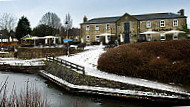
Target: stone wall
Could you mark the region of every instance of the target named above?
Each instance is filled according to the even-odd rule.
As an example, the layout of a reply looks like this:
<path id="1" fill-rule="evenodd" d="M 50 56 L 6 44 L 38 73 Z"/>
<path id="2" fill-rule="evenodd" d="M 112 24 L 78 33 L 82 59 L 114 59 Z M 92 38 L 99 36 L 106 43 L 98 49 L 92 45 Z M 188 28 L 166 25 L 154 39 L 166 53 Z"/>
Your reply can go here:
<path id="1" fill-rule="evenodd" d="M 21 59 L 25 58 L 23 59 L 27 58 L 25 59 L 38 58 L 43 58 L 49 55 L 58 56 L 65 55 L 66 53 L 66 48 L 18 48 L 17 57 L 18 58 L 23 58 Z"/>
<path id="2" fill-rule="evenodd" d="M 183 24 L 184 26 L 186 23 L 186 18 L 177 18 L 178 22 L 178 26 L 173 26 L 173 20 L 175 19 L 162 19 L 150 20 L 140 21 L 140 31 L 141 33 L 149 30 L 156 29 L 161 29 L 159 30 L 166 29 L 175 29 L 175 30 L 179 28 L 181 29 Z M 163 20 L 165 21 L 165 27 L 160 27 L 160 21 Z M 146 22 L 149 21 L 151 22 L 151 27 L 149 28 L 146 27 Z"/>
<path id="3" fill-rule="evenodd" d="M 175 30 L 178 29 L 182 29 L 182 26 L 187 24 L 186 19 L 187 18 L 183 18 L 165 19 L 161 19 L 149 20 L 139 21 L 130 15 L 128 14 L 126 14 L 120 18 L 116 23 L 111 23 L 93 24 L 82 24 L 81 27 L 81 36 L 83 39 L 85 43 L 90 43 L 96 41 L 95 37 L 97 36 L 95 35 L 99 35 L 103 33 L 109 33 L 116 34 L 116 35 L 113 40 L 114 42 L 114 39 L 120 40 L 120 37 L 121 33 L 124 41 L 125 36 L 124 25 L 125 23 L 129 23 L 130 25 L 130 29 L 129 33 L 130 37 L 130 43 L 134 43 L 137 42 L 138 38 L 138 35 L 143 32 L 150 31 L 148 30 L 152 31 L 157 30 L 157 32 L 161 32 L 170 31 L 171 29 Z M 154 35 L 153 39 L 151 40 L 160 40 L 160 35 Z M 173 20 L 176 19 L 178 20 L 178 26 L 173 26 Z M 163 20 L 165 21 L 165 27 L 160 27 L 160 21 Z M 146 27 L 146 22 L 149 21 L 151 22 L 151 27 L 149 28 Z M 107 30 L 106 27 L 107 24 L 110 24 L 110 28 L 112 28 L 112 30 Z M 90 37 L 90 41 L 86 42 L 86 36 L 89 35 Z M 88 31 L 86 31 L 86 26 L 88 25 L 90 26 L 90 30 Z M 95 26 L 97 25 L 99 26 L 99 30 L 97 31 L 95 30 Z"/>
<path id="4" fill-rule="evenodd" d="M 101 34 L 104 33 L 116 34 L 116 24 L 114 23 L 104 23 L 100 24 L 85 24 L 81 25 L 81 36 L 83 39 L 85 43 L 90 43 L 96 41 L 96 36 Z M 90 37 L 90 41 L 86 41 L 86 36 L 89 35 Z M 86 30 L 86 26 L 89 25 L 90 26 L 90 30 L 88 31 Z M 99 26 L 99 30 L 95 30 L 95 26 L 98 25 Z M 106 29 L 107 24 L 111 25 L 110 26 L 110 29 Z"/>
<path id="5" fill-rule="evenodd" d="M 130 29 L 129 28 L 130 32 L 129 30 L 130 39 L 130 43 L 134 43 L 137 42 L 138 28 L 137 30 L 138 21 L 133 17 L 127 14 L 124 15 L 124 16 L 120 18 L 121 19 L 117 21 L 117 32 L 118 40 L 121 33 L 123 37 L 123 40 L 125 35 L 124 25 L 125 23 L 129 23 Z"/>

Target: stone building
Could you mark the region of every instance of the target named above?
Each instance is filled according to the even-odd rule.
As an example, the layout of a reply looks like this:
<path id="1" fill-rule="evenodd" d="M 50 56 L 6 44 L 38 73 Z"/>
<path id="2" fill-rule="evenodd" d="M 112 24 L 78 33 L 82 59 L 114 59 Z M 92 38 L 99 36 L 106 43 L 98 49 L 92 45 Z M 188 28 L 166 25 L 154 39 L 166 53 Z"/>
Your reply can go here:
<path id="1" fill-rule="evenodd" d="M 179 35 L 180 34 L 179 29 L 182 29 L 182 26 L 186 26 L 187 25 L 186 16 L 184 16 L 184 11 L 182 8 L 177 14 L 173 13 L 157 13 L 138 15 L 131 15 L 127 13 L 126 12 L 123 16 L 111 17 L 96 18 L 89 20 L 88 21 L 86 15 L 83 20 L 84 21 L 81 25 L 81 35 L 82 41 L 86 43 L 99 42 L 110 43 L 108 42 L 113 41 L 117 40 L 122 43 L 134 43 L 140 41 L 152 41 L 165 40 L 169 40 L 173 39 L 174 40 L 180 38 Z M 172 34 L 166 33 L 169 31 L 176 31 Z"/>

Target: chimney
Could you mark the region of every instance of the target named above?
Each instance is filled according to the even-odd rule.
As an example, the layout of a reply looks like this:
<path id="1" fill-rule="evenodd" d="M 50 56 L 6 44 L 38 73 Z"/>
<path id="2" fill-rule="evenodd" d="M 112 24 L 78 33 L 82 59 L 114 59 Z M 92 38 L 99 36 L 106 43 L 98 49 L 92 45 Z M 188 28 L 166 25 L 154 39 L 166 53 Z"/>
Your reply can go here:
<path id="1" fill-rule="evenodd" d="M 184 9 L 182 9 L 178 11 L 178 14 L 182 16 L 184 16 Z"/>
<path id="2" fill-rule="evenodd" d="M 88 20 L 86 16 L 84 16 L 83 21 L 84 23 L 88 21 L 86 20 Z"/>

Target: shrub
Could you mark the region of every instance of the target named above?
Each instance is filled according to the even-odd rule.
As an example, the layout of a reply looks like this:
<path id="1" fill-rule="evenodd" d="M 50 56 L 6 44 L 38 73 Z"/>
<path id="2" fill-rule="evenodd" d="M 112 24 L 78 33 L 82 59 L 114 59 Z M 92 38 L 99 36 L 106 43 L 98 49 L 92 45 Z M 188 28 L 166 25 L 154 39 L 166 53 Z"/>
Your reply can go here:
<path id="1" fill-rule="evenodd" d="M 77 45 L 81 43 L 80 41 L 72 41 L 68 43 L 71 45 Z"/>
<path id="2" fill-rule="evenodd" d="M 112 73 L 128 76 L 138 77 L 148 79 L 160 81 L 165 82 L 173 82 L 177 83 L 190 84 L 190 72 L 187 68 L 190 68 L 190 40 L 178 40 L 178 41 L 152 42 L 129 44 L 122 45 L 118 47 L 113 49 L 109 49 L 106 53 L 103 53 L 100 57 L 98 61 L 98 68 L 101 70 Z"/>

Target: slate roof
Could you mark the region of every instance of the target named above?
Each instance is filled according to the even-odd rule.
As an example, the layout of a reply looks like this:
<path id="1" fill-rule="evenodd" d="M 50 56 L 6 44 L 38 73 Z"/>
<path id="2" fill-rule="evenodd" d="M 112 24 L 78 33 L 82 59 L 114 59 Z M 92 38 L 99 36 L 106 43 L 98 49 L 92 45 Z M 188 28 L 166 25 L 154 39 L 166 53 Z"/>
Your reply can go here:
<path id="1" fill-rule="evenodd" d="M 85 24 L 92 24 L 105 23 L 112 23 L 117 21 L 121 16 L 116 16 L 118 17 L 110 17 L 96 18 L 92 19 L 87 21 L 88 22 L 82 23 Z"/>
<path id="2" fill-rule="evenodd" d="M 160 19 L 164 19 L 179 18 L 187 18 L 186 16 L 182 16 L 174 13 L 152 13 L 154 14 L 149 14 L 135 15 L 130 15 L 132 16 L 138 20 L 140 21 L 145 20 L 149 20 Z M 86 21 L 88 22 L 82 23 L 83 24 L 93 24 L 108 23 L 113 23 L 120 19 L 122 16 L 119 16 L 115 17 L 110 17 L 96 18 Z"/>
<path id="3" fill-rule="evenodd" d="M 131 15 L 134 17 L 138 20 L 140 21 L 143 20 L 148 20 L 161 19 L 167 19 L 180 18 L 188 18 L 186 16 L 182 16 L 174 13 L 154 13 L 152 14 L 135 15 Z"/>

